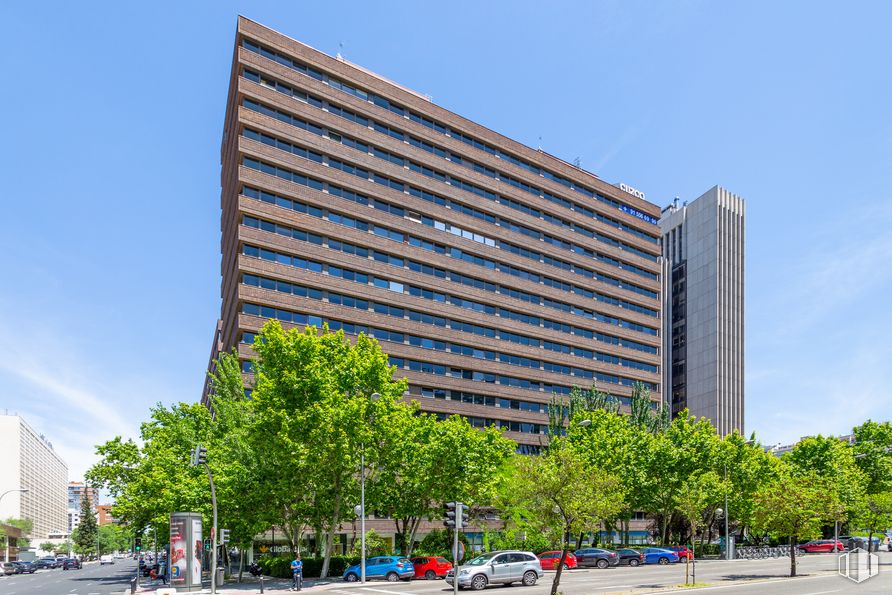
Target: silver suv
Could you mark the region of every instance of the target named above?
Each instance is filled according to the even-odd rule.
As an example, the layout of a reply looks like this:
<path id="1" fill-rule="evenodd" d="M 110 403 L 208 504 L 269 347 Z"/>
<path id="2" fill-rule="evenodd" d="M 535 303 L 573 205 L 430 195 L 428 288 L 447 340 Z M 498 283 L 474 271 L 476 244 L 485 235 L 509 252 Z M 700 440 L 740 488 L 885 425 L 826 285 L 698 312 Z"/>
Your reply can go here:
<path id="1" fill-rule="evenodd" d="M 494 583 L 509 585 L 514 582 L 521 582 L 526 586 L 533 586 L 543 575 L 540 561 L 533 553 L 511 550 L 509 551 L 496 551 L 483 554 L 471 560 L 458 568 L 458 584 L 459 588 L 470 587 L 475 590 L 482 590 L 488 585 Z M 455 578 L 456 569 L 450 569 L 445 578 L 446 583 L 452 585 Z"/>

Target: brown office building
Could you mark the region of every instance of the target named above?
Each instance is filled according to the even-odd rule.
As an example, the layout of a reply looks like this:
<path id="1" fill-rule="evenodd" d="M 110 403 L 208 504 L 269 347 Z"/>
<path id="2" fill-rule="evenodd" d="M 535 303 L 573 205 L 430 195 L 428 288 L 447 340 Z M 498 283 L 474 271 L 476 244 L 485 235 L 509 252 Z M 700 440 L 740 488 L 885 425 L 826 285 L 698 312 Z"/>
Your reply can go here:
<path id="1" fill-rule="evenodd" d="M 635 381 L 649 385 L 654 403 L 660 403 L 660 208 L 568 163 L 504 137 L 432 103 L 429 99 L 339 58 L 333 58 L 249 20 L 239 19 L 222 146 L 222 310 L 212 356 L 238 345 L 249 381 L 253 336 L 270 317 L 289 325 L 328 325 L 352 336 L 362 332 L 375 336 L 410 386 L 408 398 L 418 400 L 423 410 L 441 415 L 460 414 L 476 426 L 497 425 L 519 444 L 519 452 L 536 452 L 548 424 L 547 406 L 554 393 L 566 396 L 574 385 L 589 387 L 592 383 L 627 403 Z"/>

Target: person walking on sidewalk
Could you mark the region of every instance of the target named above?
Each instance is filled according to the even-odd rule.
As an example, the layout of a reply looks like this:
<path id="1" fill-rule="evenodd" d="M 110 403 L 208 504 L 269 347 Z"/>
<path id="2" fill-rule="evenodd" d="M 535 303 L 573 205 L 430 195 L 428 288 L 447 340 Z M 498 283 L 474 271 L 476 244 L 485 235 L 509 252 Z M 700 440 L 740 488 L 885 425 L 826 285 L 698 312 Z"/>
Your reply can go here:
<path id="1" fill-rule="evenodd" d="M 293 580 L 291 590 L 294 591 L 300 591 L 302 588 L 302 563 L 300 554 L 297 554 L 295 559 L 290 564 Z"/>

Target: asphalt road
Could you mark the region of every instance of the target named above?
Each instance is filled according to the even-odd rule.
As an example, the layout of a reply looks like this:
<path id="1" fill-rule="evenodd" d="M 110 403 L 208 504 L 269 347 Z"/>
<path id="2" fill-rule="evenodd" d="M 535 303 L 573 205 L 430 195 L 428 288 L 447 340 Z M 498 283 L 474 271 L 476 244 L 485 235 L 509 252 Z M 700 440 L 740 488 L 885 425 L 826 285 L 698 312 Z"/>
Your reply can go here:
<path id="1" fill-rule="evenodd" d="M 880 559 L 880 574 L 859 584 L 853 582 L 837 574 L 837 557 L 832 554 L 815 554 L 798 557 L 798 578 L 789 579 L 789 558 L 756 560 L 714 561 L 701 561 L 696 565 L 697 583 L 709 585 L 692 590 L 697 593 L 716 593 L 813 595 L 829 593 L 892 594 L 892 554 L 883 552 Z M 653 593 L 685 584 L 684 563 L 665 566 L 619 567 L 602 570 L 596 569 L 575 570 L 563 573 L 559 589 L 564 595 L 581 595 L 615 593 Z M 441 581 L 422 581 L 403 583 L 372 582 L 363 587 L 343 584 L 330 586 L 326 589 L 342 595 L 450 595 L 453 589 Z M 485 591 L 505 595 L 545 595 L 549 594 L 554 572 L 549 572 L 533 587 L 513 587 L 494 586 Z"/>
<path id="2" fill-rule="evenodd" d="M 0 595 L 107 595 L 114 593 L 129 592 L 130 579 L 134 577 L 136 572 L 136 561 L 119 558 L 114 565 L 101 565 L 97 563 L 88 563 L 80 570 L 44 569 L 31 574 L 0 576 Z"/>

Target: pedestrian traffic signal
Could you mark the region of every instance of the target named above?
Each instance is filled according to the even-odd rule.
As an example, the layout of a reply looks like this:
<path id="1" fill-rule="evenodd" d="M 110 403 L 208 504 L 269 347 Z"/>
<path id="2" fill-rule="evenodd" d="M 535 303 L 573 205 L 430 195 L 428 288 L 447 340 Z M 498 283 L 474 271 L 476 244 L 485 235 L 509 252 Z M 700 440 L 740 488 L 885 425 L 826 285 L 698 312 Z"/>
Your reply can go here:
<path id="1" fill-rule="evenodd" d="M 462 529 L 463 522 L 463 511 L 464 505 L 460 502 L 448 502 L 444 504 L 444 526 L 451 529 Z"/>
<path id="2" fill-rule="evenodd" d="M 135 538 L 135 543 L 134 547 L 136 552 L 140 552 L 141 550 L 141 540 L 140 536 Z"/>
<path id="3" fill-rule="evenodd" d="M 192 453 L 191 464 L 192 467 L 208 463 L 207 462 L 207 449 L 198 444 L 195 448 Z"/>
<path id="4" fill-rule="evenodd" d="M 206 551 L 210 551 L 211 547 L 211 540 L 212 539 L 209 538 L 205 539 L 203 544 Z"/>

